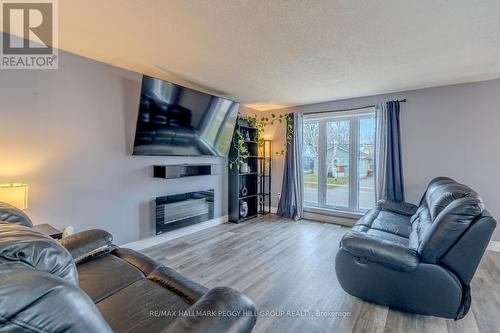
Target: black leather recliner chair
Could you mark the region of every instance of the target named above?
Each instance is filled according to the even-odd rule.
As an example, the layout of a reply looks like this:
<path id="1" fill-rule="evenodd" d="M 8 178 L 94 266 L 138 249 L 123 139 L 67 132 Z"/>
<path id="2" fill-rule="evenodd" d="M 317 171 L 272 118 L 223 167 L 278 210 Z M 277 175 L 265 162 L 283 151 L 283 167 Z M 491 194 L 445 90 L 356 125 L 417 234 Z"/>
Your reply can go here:
<path id="1" fill-rule="evenodd" d="M 472 189 L 449 178 L 440 177 L 431 181 L 418 207 L 412 204 L 381 201 L 352 227 L 354 228 L 343 236 L 335 264 L 338 279 L 343 289 L 350 294 L 365 300 L 408 312 L 456 319 L 460 319 L 468 312 L 471 302 L 470 283 L 484 253 L 496 225 L 496 220 L 485 210 L 481 197 Z"/>
<path id="2" fill-rule="evenodd" d="M 218 287 L 209 290 L 170 268 L 166 267 L 146 256 L 132 250 L 112 246 L 112 235 L 102 230 L 90 230 L 64 238 L 59 242 L 30 228 L 33 224 L 25 214 L 13 207 L 0 203 L 0 332 L 72 332 L 79 333 L 100 332 L 250 332 L 256 321 L 256 310 L 252 301 L 242 293 L 227 287 Z"/>

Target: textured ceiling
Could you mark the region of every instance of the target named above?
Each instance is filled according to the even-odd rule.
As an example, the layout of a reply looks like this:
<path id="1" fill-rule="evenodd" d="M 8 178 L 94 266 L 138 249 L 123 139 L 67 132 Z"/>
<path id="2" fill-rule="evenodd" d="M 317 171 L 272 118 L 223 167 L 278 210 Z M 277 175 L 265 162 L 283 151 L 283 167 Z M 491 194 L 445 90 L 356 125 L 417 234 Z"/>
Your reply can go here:
<path id="1" fill-rule="evenodd" d="M 244 103 L 259 103 L 268 108 L 317 102 L 447 84 L 489 79 L 500 77 L 500 1 L 482 0 L 419 0 L 373 0 L 367 1 L 297 0 L 73 0 L 59 1 L 59 45 L 61 49 L 118 66 L 192 86 L 198 86 Z"/>

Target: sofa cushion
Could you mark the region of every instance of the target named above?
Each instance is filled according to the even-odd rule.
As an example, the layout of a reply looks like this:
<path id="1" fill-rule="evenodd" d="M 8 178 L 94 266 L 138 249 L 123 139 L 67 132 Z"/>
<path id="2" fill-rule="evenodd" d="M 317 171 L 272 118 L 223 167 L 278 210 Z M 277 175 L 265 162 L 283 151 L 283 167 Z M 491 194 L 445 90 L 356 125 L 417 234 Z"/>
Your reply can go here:
<path id="1" fill-rule="evenodd" d="M 468 186 L 458 183 L 451 179 L 443 177 L 436 181 L 432 181 L 429 185 L 425 195 L 425 199 L 433 222 L 443 210 L 450 204 L 456 200 L 466 197 L 476 198 L 481 206 L 481 213 L 484 207 L 482 200 L 477 193 Z"/>
<path id="2" fill-rule="evenodd" d="M 423 239 L 424 234 L 432 225 L 432 221 L 429 210 L 428 211 L 427 205 L 425 201 L 423 201 L 415 214 L 412 216 L 410 221 L 412 225 L 412 231 L 409 238 L 413 248 L 418 249 Z"/>
<path id="3" fill-rule="evenodd" d="M 380 212 L 380 208 L 377 207 L 370 210 L 362 217 L 356 222 L 352 229 L 357 231 L 364 232 L 368 231 L 370 229 L 373 222 L 377 217 Z"/>
<path id="4" fill-rule="evenodd" d="M 111 253 L 80 264 L 77 266 L 80 279 L 80 287 L 88 293 L 95 303 L 101 302 L 104 299 L 142 279 L 148 279 L 184 298 L 187 303 L 192 304 L 205 294 L 209 289 L 195 282 L 172 269 L 164 266 L 160 263 L 145 255 L 130 249 L 124 248 L 118 248 Z M 113 279 L 108 278 L 113 275 Z"/>
<path id="5" fill-rule="evenodd" d="M 15 207 L 0 201 L 0 222 L 15 224 L 22 225 L 27 227 L 31 227 L 33 226 L 32 222 L 28 216 L 21 210 Z"/>
<path id="6" fill-rule="evenodd" d="M 400 214 L 390 210 L 384 209 L 382 205 L 378 205 L 377 207 L 371 210 L 354 225 L 351 232 L 349 232 L 342 238 L 341 247 L 355 256 L 392 267 L 399 270 L 408 271 L 414 269 L 418 264 L 419 260 L 416 246 L 410 246 L 409 238 L 412 231 L 411 227 L 410 216 L 406 214 Z"/>
<path id="7" fill-rule="evenodd" d="M 402 215 L 411 216 L 415 213 L 418 207 L 410 203 L 404 202 L 398 202 L 387 200 L 380 200 L 377 202 L 377 206 L 386 211 L 391 211 Z"/>
<path id="8" fill-rule="evenodd" d="M 422 236 L 418 251 L 423 261 L 430 263 L 437 263 L 440 259 L 462 235 L 467 230 L 474 220 L 480 216 L 484 208 L 483 204 L 478 198 L 470 197 L 466 197 L 455 200 L 442 210 L 433 222 L 432 225 L 425 230 Z"/>
<path id="9" fill-rule="evenodd" d="M 130 285 L 139 280 L 144 279 L 144 275 L 140 270 L 121 259 L 113 255 L 105 255 L 86 262 L 82 263 L 77 266 L 80 279 L 80 286 L 90 297 L 96 303 Z"/>
<path id="10" fill-rule="evenodd" d="M 380 207 L 376 207 L 368 212 L 356 223 L 352 229 L 357 231 L 375 235 L 386 235 L 386 237 L 396 240 L 400 243 L 408 239 L 411 232 L 410 216 L 400 214 L 382 209 Z"/>
<path id="11" fill-rule="evenodd" d="M 377 217 L 373 222 L 371 228 L 391 233 L 399 236 L 408 238 L 410 234 L 411 230 L 411 226 L 409 217 L 388 211 L 381 210 Z"/>
<path id="12" fill-rule="evenodd" d="M 168 289 L 185 298 L 186 301 L 191 304 L 195 302 L 206 293 L 208 289 L 174 270 L 174 269 L 164 266 L 157 261 L 139 252 L 125 248 L 118 248 L 112 252 L 112 255 L 116 256 L 139 270 L 144 274 L 146 278 L 157 283 L 163 287 Z"/>
<path id="13" fill-rule="evenodd" d="M 426 192 L 425 197 L 416 213 L 412 218 L 412 232 L 416 233 L 418 240 L 418 252 L 421 257 L 422 261 L 429 263 L 437 263 L 440 259 L 453 245 L 478 217 L 480 216 L 484 209 L 484 205 L 482 199 L 476 192 L 466 185 L 460 184 L 449 178 L 441 177 L 434 180 L 430 183 Z"/>
<path id="14" fill-rule="evenodd" d="M 68 281 L 46 272 L 29 269 L 11 269 L 0 263 L 0 331 L 5 332 L 61 332 L 84 333 L 90 332 L 111 333 L 113 332 L 89 297 L 77 286 Z"/>
<path id="15" fill-rule="evenodd" d="M 141 279 L 96 304 L 103 316 L 112 328 L 117 332 L 159 332 L 164 330 L 180 314 L 177 312 L 187 310 L 190 305 L 186 300 L 170 290 L 164 288 L 160 285 L 147 279 Z"/>
<path id="16" fill-rule="evenodd" d="M 390 242 L 408 247 L 409 246 L 409 242 L 408 238 L 391 233 L 375 229 L 370 229 L 370 230 L 365 233 L 365 234 L 373 237 L 377 237 L 379 238 Z"/>
<path id="17" fill-rule="evenodd" d="M 76 267 L 69 252 L 56 241 L 50 237 L 27 227 L 21 225 L 0 223 L 0 263 L 9 266 L 46 272 L 59 277 L 75 285 L 78 285 L 78 277 Z"/>

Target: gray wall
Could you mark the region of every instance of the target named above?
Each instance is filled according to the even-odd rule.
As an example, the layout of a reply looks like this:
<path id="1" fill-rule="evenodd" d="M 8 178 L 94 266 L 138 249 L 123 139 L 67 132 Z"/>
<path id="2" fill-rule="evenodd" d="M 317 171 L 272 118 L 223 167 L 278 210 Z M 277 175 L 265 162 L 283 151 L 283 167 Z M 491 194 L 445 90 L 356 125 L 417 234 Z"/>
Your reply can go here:
<path id="1" fill-rule="evenodd" d="M 281 110 L 278 112 L 306 112 L 335 110 L 369 105 L 389 100 L 406 98 L 408 102 L 402 105 L 402 141 L 406 201 L 417 203 L 428 182 L 436 176 L 449 176 L 474 188 L 483 196 L 487 209 L 500 221 L 500 80 L 480 82 L 431 88 L 404 92 L 308 105 Z M 283 157 L 277 155 L 273 161 L 273 206 L 277 206 L 277 194 L 281 189 L 283 166 Z M 284 139 L 284 126 L 275 127 L 266 132 L 267 137 L 273 139 L 274 147 L 281 147 Z M 493 239 L 500 242 L 500 226 L 495 232 Z M 245 112 L 264 116 L 268 113 L 245 110 Z"/>
<path id="2" fill-rule="evenodd" d="M 101 228 L 113 233 L 117 245 L 154 235 L 154 226 L 151 201 L 158 196 L 214 188 L 216 198 L 215 217 L 227 214 L 227 186 L 224 159 L 208 157 L 171 157 L 165 158 L 130 156 L 134 136 L 140 90 L 141 75 L 61 51 L 59 52 L 59 70 L 1 70 L 0 78 L 0 183 L 25 182 L 29 184 L 29 207 L 27 211 L 36 224 L 49 223 L 60 228 L 71 225 L 78 231 L 93 228 Z M 218 164 L 222 174 L 188 179 L 165 180 L 152 178 L 151 165 L 156 164 L 179 163 L 208 162 Z"/>

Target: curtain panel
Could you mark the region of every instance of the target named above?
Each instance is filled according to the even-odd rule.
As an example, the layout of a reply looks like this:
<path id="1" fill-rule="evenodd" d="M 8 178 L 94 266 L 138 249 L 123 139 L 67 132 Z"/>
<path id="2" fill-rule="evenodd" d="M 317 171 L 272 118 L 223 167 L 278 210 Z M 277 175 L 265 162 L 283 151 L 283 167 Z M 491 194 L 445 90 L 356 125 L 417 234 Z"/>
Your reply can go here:
<path id="1" fill-rule="evenodd" d="M 405 200 L 404 195 L 404 188 L 402 164 L 401 149 L 400 116 L 400 105 L 399 101 L 392 101 L 380 104 L 376 106 L 376 153 L 375 162 L 376 172 L 375 176 L 376 186 L 376 200 L 384 199 L 392 201 L 401 202 Z"/>
<path id="2" fill-rule="evenodd" d="M 303 115 L 300 113 L 293 113 L 292 117 L 289 117 L 292 123 L 293 131 L 292 139 L 288 143 L 285 158 L 284 172 L 283 176 L 281 196 L 278 206 L 277 215 L 296 220 L 303 218 L 303 178 L 302 155 L 302 133 Z"/>
<path id="3" fill-rule="evenodd" d="M 385 169 L 387 157 L 387 109 L 385 103 L 382 103 L 375 106 L 376 114 L 375 158 L 375 197 L 376 201 L 383 200 L 386 196 L 387 190 L 385 185 L 386 183 L 386 169 Z"/>

